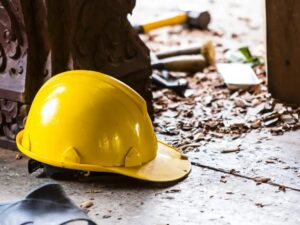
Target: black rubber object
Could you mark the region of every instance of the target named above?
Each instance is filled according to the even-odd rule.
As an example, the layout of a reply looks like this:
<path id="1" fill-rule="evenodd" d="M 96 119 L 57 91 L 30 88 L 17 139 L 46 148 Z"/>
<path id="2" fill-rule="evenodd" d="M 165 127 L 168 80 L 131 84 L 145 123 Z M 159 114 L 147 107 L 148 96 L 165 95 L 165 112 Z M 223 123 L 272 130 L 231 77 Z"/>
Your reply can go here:
<path id="1" fill-rule="evenodd" d="M 98 225 L 94 222 L 79 208 L 67 197 L 62 187 L 58 184 L 46 184 L 36 189 L 30 193 L 23 199 L 11 202 L 0 202 L 0 225 L 43 225 L 65 225 L 78 224 L 79 221 L 80 224 L 93 225 Z"/>

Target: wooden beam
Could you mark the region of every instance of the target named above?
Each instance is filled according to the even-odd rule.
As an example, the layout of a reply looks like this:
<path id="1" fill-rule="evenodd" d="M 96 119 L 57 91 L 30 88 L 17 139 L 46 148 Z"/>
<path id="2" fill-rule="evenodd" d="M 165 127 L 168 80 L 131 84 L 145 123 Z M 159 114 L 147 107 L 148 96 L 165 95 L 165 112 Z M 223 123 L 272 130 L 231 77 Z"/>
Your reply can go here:
<path id="1" fill-rule="evenodd" d="M 288 103 L 292 103 L 300 104 L 300 0 L 266 0 L 267 36 L 267 52 L 268 82 L 269 90 L 274 98 Z"/>

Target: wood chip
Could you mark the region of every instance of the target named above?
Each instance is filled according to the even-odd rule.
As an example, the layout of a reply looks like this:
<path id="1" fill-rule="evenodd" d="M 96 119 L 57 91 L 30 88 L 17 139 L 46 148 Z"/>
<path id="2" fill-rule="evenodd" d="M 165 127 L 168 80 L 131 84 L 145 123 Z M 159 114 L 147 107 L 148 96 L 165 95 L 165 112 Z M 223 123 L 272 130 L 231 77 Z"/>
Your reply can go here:
<path id="1" fill-rule="evenodd" d="M 295 119 L 292 115 L 288 114 L 284 114 L 286 115 L 281 115 L 280 119 L 285 123 L 292 125 L 293 124 L 297 123 L 296 117 Z"/>
<path id="2" fill-rule="evenodd" d="M 270 131 L 273 135 L 279 135 L 284 133 L 284 131 L 283 127 L 273 127 L 275 128 L 271 128 Z"/>
<path id="3" fill-rule="evenodd" d="M 271 112 L 263 114 L 261 119 L 264 121 L 268 121 L 274 119 L 279 119 L 280 117 L 280 115 L 276 112 Z"/>
<path id="4" fill-rule="evenodd" d="M 81 208 L 86 209 L 91 207 L 95 204 L 90 200 L 89 200 L 82 202 L 80 205 Z"/>
<path id="5" fill-rule="evenodd" d="M 257 129 L 261 127 L 262 125 L 261 121 L 259 120 L 257 120 L 251 123 L 251 128 L 253 129 Z"/>
<path id="6" fill-rule="evenodd" d="M 271 179 L 270 178 L 258 176 L 259 177 L 254 177 L 253 179 L 257 184 L 266 183 L 270 181 Z"/>
<path id="7" fill-rule="evenodd" d="M 274 109 L 274 111 L 279 112 L 277 113 L 282 114 L 286 111 L 286 107 L 284 107 L 284 105 L 280 103 L 276 103 L 278 104 L 275 104 Z"/>
<path id="8" fill-rule="evenodd" d="M 230 126 L 229 124 L 230 129 L 241 128 L 246 127 L 246 123 L 244 121 L 240 120 L 241 121 L 237 121 L 230 123 Z"/>
<path id="9" fill-rule="evenodd" d="M 234 101 L 235 105 L 238 107 L 244 108 L 248 106 L 249 106 L 249 102 L 248 104 L 247 101 L 241 98 L 236 98 Z"/>
<path id="10" fill-rule="evenodd" d="M 210 106 L 212 102 L 213 98 L 212 96 L 205 96 L 204 99 L 204 103 L 206 106 Z"/>
<path id="11" fill-rule="evenodd" d="M 267 127 L 274 126 L 279 120 L 279 118 L 275 118 L 264 122 L 264 125 Z"/>
<path id="12" fill-rule="evenodd" d="M 213 137 L 219 138 L 223 138 L 224 136 L 224 134 L 215 132 L 210 132 L 210 135 Z"/>
<path id="13" fill-rule="evenodd" d="M 198 142 L 197 141 L 205 140 L 205 135 L 201 132 L 194 135 L 194 141 Z"/>
<path id="14" fill-rule="evenodd" d="M 22 153 L 17 153 L 15 157 L 16 160 L 21 160 L 23 157 Z"/>
<path id="15" fill-rule="evenodd" d="M 240 150 L 240 146 L 237 146 L 228 148 L 222 150 L 221 153 L 225 153 L 224 154 L 228 153 L 239 152 Z"/>
<path id="16" fill-rule="evenodd" d="M 169 135 L 178 135 L 180 133 L 178 129 L 176 128 L 178 127 L 170 126 L 169 127 L 165 127 L 163 131 L 160 133 L 163 133 Z"/>
<path id="17" fill-rule="evenodd" d="M 188 144 L 178 147 L 182 150 L 184 150 L 189 147 L 196 148 L 201 146 L 201 144 L 195 143 L 190 143 L 192 144 Z"/>

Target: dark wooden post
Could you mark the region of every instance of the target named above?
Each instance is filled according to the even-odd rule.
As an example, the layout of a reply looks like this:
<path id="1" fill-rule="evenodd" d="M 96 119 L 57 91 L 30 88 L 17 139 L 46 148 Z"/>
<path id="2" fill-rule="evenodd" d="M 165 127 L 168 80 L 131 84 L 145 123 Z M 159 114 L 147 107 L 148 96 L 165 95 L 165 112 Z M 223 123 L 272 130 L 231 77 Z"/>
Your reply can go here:
<path id="1" fill-rule="evenodd" d="M 269 90 L 274 98 L 285 102 L 295 104 L 300 104 L 300 0 L 266 0 L 267 31 L 267 56 L 268 78 L 268 82 Z"/>

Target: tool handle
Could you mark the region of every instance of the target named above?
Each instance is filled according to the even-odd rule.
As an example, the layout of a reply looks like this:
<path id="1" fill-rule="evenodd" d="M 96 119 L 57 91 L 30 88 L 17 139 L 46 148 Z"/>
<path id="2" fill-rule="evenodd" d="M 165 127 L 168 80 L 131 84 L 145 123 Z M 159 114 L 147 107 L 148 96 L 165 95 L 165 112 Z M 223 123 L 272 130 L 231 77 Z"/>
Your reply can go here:
<path id="1" fill-rule="evenodd" d="M 139 33 L 146 33 L 154 29 L 160 28 L 166 26 L 181 24 L 186 22 L 188 18 L 186 13 L 182 12 L 183 13 L 177 13 L 173 15 L 169 16 L 162 17 L 155 20 L 141 25 L 135 26 L 134 27 L 135 30 Z"/>
<path id="2" fill-rule="evenodd" d="M 160 70 L 165 69 L 169 71 L 184 72 L 192 72 L 190 73 L 202 71 L 208 65 L 205 59 L 202 55 L 198 54 L 199 55 L 188 55 L 176 56 L 168 58 L 163 59 L 161 60 L 157 63 L 152 64 L 152 68 L 155 69 Z"/>
<path id="3" fill-rule="evenodd" d="M 160 59 L 176 56 L 183 55 L 189 55 L 200 54 L 201 52 L 201 47 L 198 43 L 198 45 L 185 47 L 175 48 L 177 49 L 172 49 L 160 52 L 156 54 L 157 58 Z"/>
<path id="4" fill-rule="evenodd" d="M 204 57 L 208 65 L 215 65 L 215 49 L 213 45 L 212 41 L 206 41 L 201 47 L 200 44 L 190 46 L 186 46 L 164 51 L 164 52 L 157 53 L 155 58 L 154 58 L 157 62 L 157 60 L 175 56 L 184 55 L 189 55 L 202 54 Z"/>

